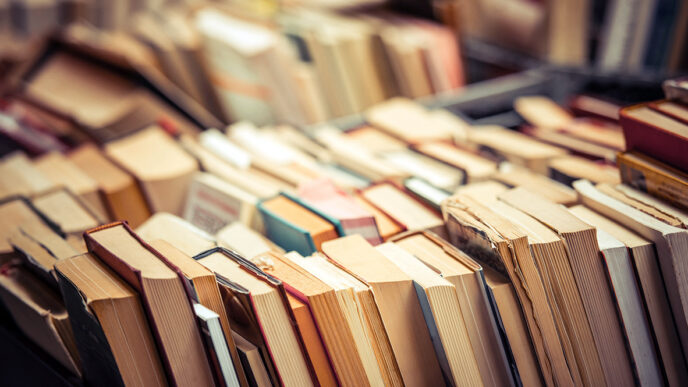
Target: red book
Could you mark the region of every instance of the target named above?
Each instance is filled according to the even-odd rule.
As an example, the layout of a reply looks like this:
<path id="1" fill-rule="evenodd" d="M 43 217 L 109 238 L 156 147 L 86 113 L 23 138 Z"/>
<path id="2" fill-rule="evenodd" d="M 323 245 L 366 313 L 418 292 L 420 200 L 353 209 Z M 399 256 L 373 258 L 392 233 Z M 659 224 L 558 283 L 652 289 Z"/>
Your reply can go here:
<path id="1" fill-rule="evenodd" d="M 669 116 L 653 109 L 647 104 L 641 104 L 622 109 L 620 115 L 620 122 L 623 128 L 627 151 L 636 151 L 671 165 L 683 171 L 688 171 L 688 125 Z"/>

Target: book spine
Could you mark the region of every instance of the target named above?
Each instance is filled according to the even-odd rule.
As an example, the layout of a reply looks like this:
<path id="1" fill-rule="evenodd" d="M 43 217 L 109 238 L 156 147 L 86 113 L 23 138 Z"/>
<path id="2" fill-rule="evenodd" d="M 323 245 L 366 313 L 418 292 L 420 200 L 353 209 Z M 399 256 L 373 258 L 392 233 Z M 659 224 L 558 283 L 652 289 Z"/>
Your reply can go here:
<path id="1" fill-rule="evenodd" d="M 651 157 L 685 171 L 688 170 L 688 153 L 684 150 L 688 149 L 688 139 L 673 134 L 658 127 L 646 124 L 627 115 L 625 109 L 621 111 L 620 120 L 623 130 L 627 151 L 637 151 Z"/>
<path id="2" fill-rule="evenodd" d="M 434 349 L 438 359 L 444 380 L 446 385 L 455 386 L 454 378 L 453 378 L 450 366 L 441 339 L 430 304 L 428 297 L 423 287 L 414 281 L 413 283 L 421 308 L 423 316 L 427 326 Z"/>
<path id="3" fill-rule="evenodd" d="M 91 311 L 76 286 L 56 269 L 59 286 L 67 309 L 77 348 L 81 360 L 84 380 L 87 384 L 92 385 L 120 387 L 124 387 L 124 383 L 110 346 L 97 318 Z"/>
<path id="4" fill-rule="evenodd" d="M 647 168 L 620 155 L 617 159 L 618 167 L 620 171 L 622 182 L 634 188 L 666 201 L 670 204 L 679 208 L 688 209 L 688 181 L 674 178 L 665 175 L 658 171 Z"/>

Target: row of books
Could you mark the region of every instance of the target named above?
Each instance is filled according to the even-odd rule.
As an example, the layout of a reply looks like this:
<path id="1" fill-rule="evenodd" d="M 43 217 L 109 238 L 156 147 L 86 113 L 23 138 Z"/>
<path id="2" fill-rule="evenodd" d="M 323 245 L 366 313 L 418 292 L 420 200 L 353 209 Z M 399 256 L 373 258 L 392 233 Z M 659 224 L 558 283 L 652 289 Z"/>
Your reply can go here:
<path id="1" fill-rule="evenodd" d="M 111 40 L 126 41 L 126 45 L 119 50 L 169 79 L 174 86 L 223 122 L 248 120 L 261 125 L 274 123 L 309 124 L 356 113 L 396 95 L 415 98 L 453 91 L 464 84 L 460 50 L 455 31 L 437 22 L 398 14 L 383 10 L 346 13 L 292 6 L 265 15 L 249 11 L 254 8 L 245 4 L 193 6 L 184 7 L 180 4 L 135 12 L 130 15 L 112 9 L 103 12 L 130 24 L 127 28 L 112 32 L 78 25 L 103 46 L 107 46 Z M 41 22 L 37 25 L 49 28 L 50 23 Z M 127 4 L 116 0 L 111 6 Z"/>
<path id="2" fill-rule="evenodd" d="M 22 330 L 68 369 L 92 383 L 119 379 L 127 384 L 148 383 L 254 385 L 363 384 L 622 385 L 683 385 L 688 380 L 682 266 L 688 214 L 619 181 L 619 173 L 601 153 L 589 151 L 589 144 L 614 149 L 624 137 L 613 117 L 579 118 L 540 96 L 516 100 L 516 110 L 531 123 L 522 133 L 499 127 L 470 127 L 445 110 L 429 110 L 409 100 L 394 99 L 367 109 L 365 126 L 344 132 L 324 124 L 306 133 L 287 126 L 261 127 L 242 121 L 225 129 L 171 135 L 157 124 L 98 146 L 86 144 L 65 153 L 50 152 L 33 159 L 16 152 L 0 162 L 2 256 L 6 266 L 0 277 L 2 300 Z"/>
<path id="3" fill-rule="evenodd" d="M 685 46 L 688 21 L 688 6 L 678 0 L 614 1 L 587 0 L 574 2 L 563 0 L 552 0 L 546 4 L 505 0 L 470 0 L 457 3 L 462 36 L 486 42 L 509 49 L 504 55 L 513 56 L 513 52 L 522 52 L 548 62 L 577 66 L 591 65 L 608 72 L 639 73 L 645 70 L 674 74 L 686 69 L 687 52 Z"/>

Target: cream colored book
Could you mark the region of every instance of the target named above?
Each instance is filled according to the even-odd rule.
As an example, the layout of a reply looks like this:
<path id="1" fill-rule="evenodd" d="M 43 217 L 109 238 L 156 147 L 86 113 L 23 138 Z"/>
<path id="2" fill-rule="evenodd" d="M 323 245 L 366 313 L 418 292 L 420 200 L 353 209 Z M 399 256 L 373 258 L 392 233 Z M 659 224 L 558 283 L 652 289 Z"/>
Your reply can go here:
<path id="1" fill-rule="evenodd" d="M 4 198 L 16 195 L 33 196 L 33 195 L 55 189 L 57 185 L 34 166 L 30 159 L 23 152 L 14 152 L 0 159 L 0 198 Z"/>
<path id="2" fill-rule="evenodd" d="M 493 154 L 499 158 L 524 167 L 540 174 L 546 174 L 548 169 L 548 161 L 554 158 L 568 154 L 567 150 L 541 142 L 533 138 L 513 130 L 498 126 L 473 126 L 469 132 L 468 138 L 468 142 L 474 146 L 478 150 L 486 153 Z"/>
<path id="3" fill-rule="evenodd" d="M 53 222 L 59 226 L 60 230 L 66 234 L 69 239 L 81 240 L 81 234 L 85 231 L 107 222 L 102 218 L 86 203 L 69 190 L 63 188 L 38 195 L 32 199 L 33 205 L 44 215 Z"/>
<path id="4" fill-rule="evenodd" d="M 316 129 L 314 136 L 321 143 L 327 147 L 336 162 L 344 167 L 353 171 L 366 178 L 374 181 L 377 180 L 395 178 L 407 176 L 407 173 L 385 161 L 377 157 L 373 153 L 361 148 L 355 141 L 352 141 L 338 129 L 331 127 L 324 126 Z"/>
<path id="5" fill-rule="evenodd" d="M 468 183 L 480 181 L 488 179 L 497 171 L 497 163 L 493 161 L 468 151 L 447 143 L 441 142 L 427 142 L 416 146 L 415 149 L 421 153 L 459 169 L 463 171 L 466 175 L 465 180 Z"/>
<path id="6" fill-rule="evenodd" d="M 423 315 L 420 304 L 415 293 L 412 280 L 402 271 L 358 235 L 353 235 L 326 242 L 322 246 L 323 252 L 331 259 L 352 274 L 364 281 L 372 290 L 405 384 L 414 386 L 427 385 L 440 385 L 444 383 L 441 371 Z"/>
<path id="7" fill-rule="evenodd" d="M 180 140 L 180 145 L 190 154 L 199 161 L 203 171 L 211 173 L 224 180 L 260 198 L 265 198 L 277 195 L 281 190 L 285 190 L 289 191 L 288 187 L 276 179 L 257 172 L 250 170 L 241 169 L 221 158 L 208 149 L 201 145 L 198 140 L 189 136 L 182 136 Z"/>
<path id="8" fill-rule="evenodd" d="M 683 274 L 688 269 L 684 257 L 688 248 L 688 231 L 667 224 L 639 210 L 617 200 L 596 189 L 590 182 L 581 180 L 574 183 L 574 187 L 579 195 L 581 202 L 588 207 L 636 232 L 645 238 L 654 242 L 667 293 L 673 313 L 673 317 L 680 339 L 685 354 L 688 349 L 688 285 Z"/>
<path id="9" fill-rule="evenodd" d="M 580 179 L 586 179 L 596 183 L 604 183 L 617 184 L 621 182 L 619 170 L 614 166 L 609 165 L 593 161 L 577 156 L 566 156 L 551 160 L 549 163 L 549 177 L 568 185 L 574 181 Z"/>
<path id="10" fill-rule="evenodd" d="M 382 370 L 376 359 L 372 344 L 368 341 L 362 317 L 356 308 L 355 294 L 351 288 L 330 286 L 289 259 L 274 253 L 266 253 L 253 259 L 265 272 L 279 279 L 289 287 L 289 294 L 308 304 L 332 363 L 334 370 L 343 386 L 354 386 L 361 385 L 380 386 L 384 385 Z"/>
<path id="11" fill-rule="evenodd" d="M 383 183 L 369 187 L 361 192 L 361 196 L 372 205 L 378 208 L 407 230 L 430 230 L 442 234 L 444 229 L 444 223 L 442 218 L 402 191 L 391 184 L 387 183 Z"/>
<path id="12" fill-rule="evenodd" d="M 568 249 L 570 268 L 576 281 L 578 291 L 582 299 L 606 382 L 615 382 L 632 383 L 633 374 L 615 304 L 614 297 L 608 285 L 607 274 L 602 260 L 599 255 L 599 247 L 594 227 L 582 221 L 567 211 L 564 207 L 550 202 L 541 197 L 522 188 L 515 188 L 501 195 L 499 199 L 544 223 L 559 235 L 564 241 Z"/>
<path id="13" fill-rule="evenodd" d="M 136 233 L 144 240 L 148 242 L 161 239 L 190 256 L 194 256 L 200 253 L 216 246 L 214 237 L 183 219 L 171 214 L 162 212 L 154 215 L 136 229 Z"/>
<path id="14" fill-rule="evenodd" d="M 365 114 L 368 123 L 410 144 L 414 144 L 431 141 L 446 140 L 451 141 L 455 136 L 464 132 L 463 124 L 458 118 L 454 120 L 446 115 L 434 114 L 421 105 L 408 99 L 402 98 L 393 98 L 368 109 Z"/>
<path id="15" fill-rule="evenodd" d="M 483 383 L 473 351 L 468 337 L 468 333 L 463 320 L 455 317 L 461 314 L 459 302 L 454 286 L 449 282 L 401 247 L 391 242 L 383 243 L 375 248 L 413 280 L 416 292 L 421 303 L 426 322 L 433 340 L 433 344 L 444 375 L 450 378 L 455 386 L 464 383 L 472 385 L 482 385 Z"/>
<path id="16" fill-rule="evenodd" d="M 250 259 L 261 254 L 271 251 L 282 253 L 284 250 L 272 242 L 263 235 L 242 223 L 234 222 L 219 230 L 215 236 L 218 246 L 227 248 L 237 252 L 245 258 Z"/>
<path id="17" fill-rule="evenodd" d="M 480 182 L 472 183 L 461 186 L 454 191 L 454 195 L 464 195 L 469 196 L 477 200 L 483 200 L 487 201 L 496 200 L 499 194 L 508 190 L 509 187 L 495 180 L 487 180 Z"/>
<path id="18" fill-rule="evenodd" d="M 640 385 L 652 386 L 661 384 L 663 378 L 657 355 L 655 351 L 655 344 L 648 320 L 646 318 L 642 295 L 636 281 L 636 277 L 628 248 L 623 243 L 603 229 L 608 219 L 583 206 L 579 205 L 573 207 L 569 211 L 585 222 L 596 227 L 600 253 L 606 264 L 610 282 L 619 310 L 620 317 L 625 333 L 634 370 L 638 376 Z"/>
<path id="19" fill-rule="evenodd" d="M 371 289 L 365 284 L 330 261 L 320 252 L 308 257 L 304 257 L 293 251 L 285 254 L 285 257 L 333 288 L 339 296 L 341 301 L 347 300 L 347 294 L 352 292 L 355 296 L 355 308 L 349 306 L 345 309 L 350 313 L 356 310 L 360 317 L 350 316 L 354 324 L 358 319 L 363 326 L 368 344 L 373 350 L 384 381 L 385 385 L 402 386 L 403 382 L 389 339 L 385 330 Z"/>
<path id="20" fill-rule="evenodd" d="M 492 179 L 498 181 L 511 187 L 522 187 L 530 191 L 538 193 L 547 199 L 558 204 L 571 205 L 577 203 L 577 196 L 574 190 L 568 186 L 550 178 L 542 174 L 535 173 L 527 169 L 505 162 L 499 164 L 499 171 L 492 175 Z"/>
<path id="21" fill-rule="evenodd" d="M 533 126 L 554 129 L 564 128 L 573 121 L 573 116 L 552 100 L 543 96 L 518 97 L 514 103 L 515 110 L 527 121 Z"/>
<path id="22" fill-rule="evenodd" d="M 189 155 L 168 135 L 159 126 L 152 126 L 141 131 L 121 139 L 110 142 L 105 147 L 105 154 L 135 177 L 142 188 L 145 197 L 152 212 L 168 212 L 178 215 L 182 213 L 188 186 L 194 173 L 198 170 L 197 162 Z"/>
<path id="23" fill-rule="evenodd" d="M 497 201 L 489 203 L 491 210 L 498 213 L 507 218 L 527 236 L 532 255 L 538 267 L 564 350 L 570 365 L 573 376 L 584 383 L 590 383 L 596 378 L 603 378 L 601 366 L 580 294 L 576 290 L 576 283 L 572 272 L 566 268 L 570 267 L 568 252 L 563 240 L 553 231 L 544 224 L 523 212 L 503 202 Z"/>
<path id="24" fill-rule="evenodd" d="M 527 236 L 518 227 L 496 211 L 489 208 L 489 203 L 480 202 L 467 196 L 457 195 L 444 202 L 442 209 L 447 222 L 447 227 L 451 242 L 462 248 L 468 249 L 477 260 L 509 278 L 513 284 L 522 307 L 533 343 L 534 349 L 542 370 L 543 377 L 546 384 L 554 384 L 571 385 L 579 381 L 577 377 L 566 364 L 574 359 L 566 359 L 566 347 L 559 335 L 554 314 L 550 308 L 546 290 L 539 273 L 537 264 L 531 253 Z"/>
<path id="25" fill-rule="evenodd" d="M 57 185 L 66 187 L 76 194 L 88 204 L 97 213 L 100 218 L 107 219 L 107 211 L 104 204 L 101 199 L 97 182 L 79 169 L 79 167 L 63 155 L 57 152 L 51 152 L 40 157 L 34 161 L 34 166 Z"/>
<path id="26" fill-rule="evenodd" d="M 412 232 L 399 235 L 392 239 L 395 243 L 438 272 L 453 285 L 459 300 L 461 308 L 461 315 L 465 324 L 482 379 L 483 384 L 490 385 L 511 386 L 515 385 L 510 362 L 507 362 L 506 349 L 498 328 L 499 321 L 492 308 L 485 291 L 486 287 L 483 268 L 475 261 L 467 255 L 433 233 L 427 232 Z M 533 381 L 522 376 L 524 385 Z M 526 369 L 521 364 L 518 369 Z M 517 357 L 517 366 L 521 360 Z"/>
<path id="27" fill-rule="evenodd" d="M 661 363 L 670 386 L 681 385 L 682 381 L 688 380 L 688 365 L 685 365 L 678 333 L 672 317 L 671 309 L 658 261 L 654 245 L 651 241 L 642 237 L 624 226 L 598 214 L 596 226 L 610 234 L 624 244 L 629 250 L 632 265 L 638 279 L 638 285 L 644 299 L 644 305 L 647 310 L 651 330 L 654 334 L 653 338 L 657 343 L 658 353 Z M 580 207 L 575 205 L 572 210 Z"/>

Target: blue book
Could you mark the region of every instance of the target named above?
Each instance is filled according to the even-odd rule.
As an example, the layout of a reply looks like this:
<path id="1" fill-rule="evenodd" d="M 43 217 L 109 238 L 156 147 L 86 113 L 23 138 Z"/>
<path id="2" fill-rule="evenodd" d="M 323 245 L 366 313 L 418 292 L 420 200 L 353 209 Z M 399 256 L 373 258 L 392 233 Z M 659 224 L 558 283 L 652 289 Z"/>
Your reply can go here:
<path id="1" fill-rule="evenodd" d="M 335 219 L 304 203 L 300 200 L 288 194 L 283 193 L 270 199 L 260 201 L 257 207 L 263 219 L 266 234 L 269 239 L 287 251 L 296 251 L 305 257 L 318 251 L 320 244 L 324 241 L 337 238 L 342 233 L 341 224 Z M 316 225 L 318 230 L 308 230 L 309 225 Z"/>

